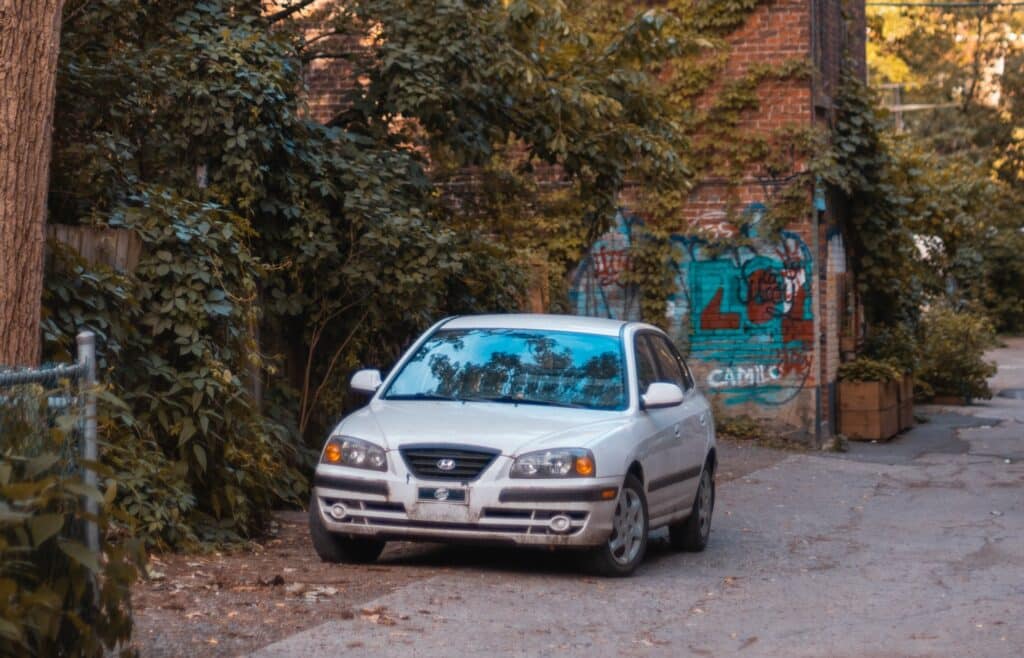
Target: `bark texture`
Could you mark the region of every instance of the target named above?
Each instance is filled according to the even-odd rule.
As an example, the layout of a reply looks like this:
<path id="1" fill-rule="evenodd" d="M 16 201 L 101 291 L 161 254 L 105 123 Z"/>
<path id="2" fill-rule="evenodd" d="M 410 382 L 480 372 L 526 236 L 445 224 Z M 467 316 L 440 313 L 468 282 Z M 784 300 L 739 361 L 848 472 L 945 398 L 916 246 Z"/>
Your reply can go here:
<path id="1" fill-rule="evenodd" d="M 36 365 L 40 357 L 40 323 L 47 194 L 49 176 L 56 73 L 63 0 L 0 0 L 0 364 L 10 366 Z"/>

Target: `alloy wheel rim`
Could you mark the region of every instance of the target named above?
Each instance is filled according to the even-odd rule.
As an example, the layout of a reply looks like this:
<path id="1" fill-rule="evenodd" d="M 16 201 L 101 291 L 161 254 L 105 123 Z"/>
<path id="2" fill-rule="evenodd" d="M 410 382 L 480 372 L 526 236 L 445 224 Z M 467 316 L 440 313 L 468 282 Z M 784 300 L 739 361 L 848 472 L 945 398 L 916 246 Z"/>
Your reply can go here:
<path id="1" fill-rule="evenodd" d="M 615 562 L 621 565 L 627 565 L 636 559 L 642 547 L 645 522 L 642 502 L 638 493 L 630 488 L 623 488 L 617 501 L 613 519 L 613 531 L 608 543 L 610 553 Z"/>

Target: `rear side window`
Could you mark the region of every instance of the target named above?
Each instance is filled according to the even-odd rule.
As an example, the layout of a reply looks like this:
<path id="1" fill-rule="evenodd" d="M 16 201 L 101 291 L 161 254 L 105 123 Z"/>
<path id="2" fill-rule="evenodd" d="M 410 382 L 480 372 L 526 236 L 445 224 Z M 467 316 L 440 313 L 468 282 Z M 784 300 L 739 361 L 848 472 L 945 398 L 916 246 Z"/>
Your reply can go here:
<path id="1" fill-rule="evenodd" d="M 656 334 L 648 334 L 644 337 L 650 342 L 651 350 L 660 374 L 660 381 L 671 383 L 675 384 L 685 391 L 693 387 L 693 382 L 683 361 L 669 341 L 663 336 Z"/>

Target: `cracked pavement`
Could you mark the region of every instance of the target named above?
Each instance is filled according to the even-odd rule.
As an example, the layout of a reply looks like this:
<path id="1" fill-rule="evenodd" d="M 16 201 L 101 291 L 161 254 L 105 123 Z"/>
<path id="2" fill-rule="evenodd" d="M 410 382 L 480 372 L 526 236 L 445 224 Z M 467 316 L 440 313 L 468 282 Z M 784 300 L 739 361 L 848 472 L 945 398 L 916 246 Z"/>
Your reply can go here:
<path id="1" fill-rule="evenodd" d="M 720 486 L 711 541 L 704 554 L 681 554 L 670 551 L 662 535 L 655 535 L 646 562 L 631 579 L 607 580 L 585 576 L 564 562 L 552 570 L 550 560 L 531 570 L 531 552 L 510 565 L 507 560 L 462 563 L 459 552 L 438 575 L 412 583 L 374 601 L 363 614 L 323 624 L 262 649 L 257 656 L 450 656 L 454 654 L 520 656 L 662 656 L 1021 656 L 1024 648 L 1024 401 L 998 396 L 973 408 L 920 407 L 930 420 L 891 442 L 854 444 L 848 453 L 795 454 Z M 1024 387 L 1024 339 L 992 354 L 1001 367 L 994 388 Z"/>

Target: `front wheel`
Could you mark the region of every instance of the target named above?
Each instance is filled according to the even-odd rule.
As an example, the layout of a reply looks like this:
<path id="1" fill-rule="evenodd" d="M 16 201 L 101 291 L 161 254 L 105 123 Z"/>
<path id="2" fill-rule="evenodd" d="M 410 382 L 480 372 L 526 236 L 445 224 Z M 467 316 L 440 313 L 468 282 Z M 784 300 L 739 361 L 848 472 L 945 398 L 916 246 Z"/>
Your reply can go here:
<path id="1" fill-rule="evenodd" d="M 385 546 L 385 542 L 373 539 L 355 538 L 331 533 L 324 525 L 319 509 L 318 501 L 315 496 L 310 499 L 309 510 L 309 522 L 311 538 L 315 551 L 322 561 L 332 563 L 367 563 L 375 561 L 381 554 Z"/>
<path id="2" fill-rule="evenodd" d="M 697 552 L 703 551 L 707 545 L 710 534 L 711 522 L 715 499 L 715 488 L 713 471 L 710 464 L 706 464 L 703 470 L 697 492 L 690 515 L 680 522 L 669 526 L 670 543 L 675 549 Z"/>
<path id="3" fill-rule="evenodd" d="M 630 575 L 642 561 L 646 552 L 649 524 L 647 505 L 642 483 L 633 475 L 628 475 L 625 479 L 617 500 L 613 517 L 613 529 L 608 541 L 603 545 L 593 550 L 590 555 L 589 565 L 592 570 L 600 575 L 612 577 Z"/>

